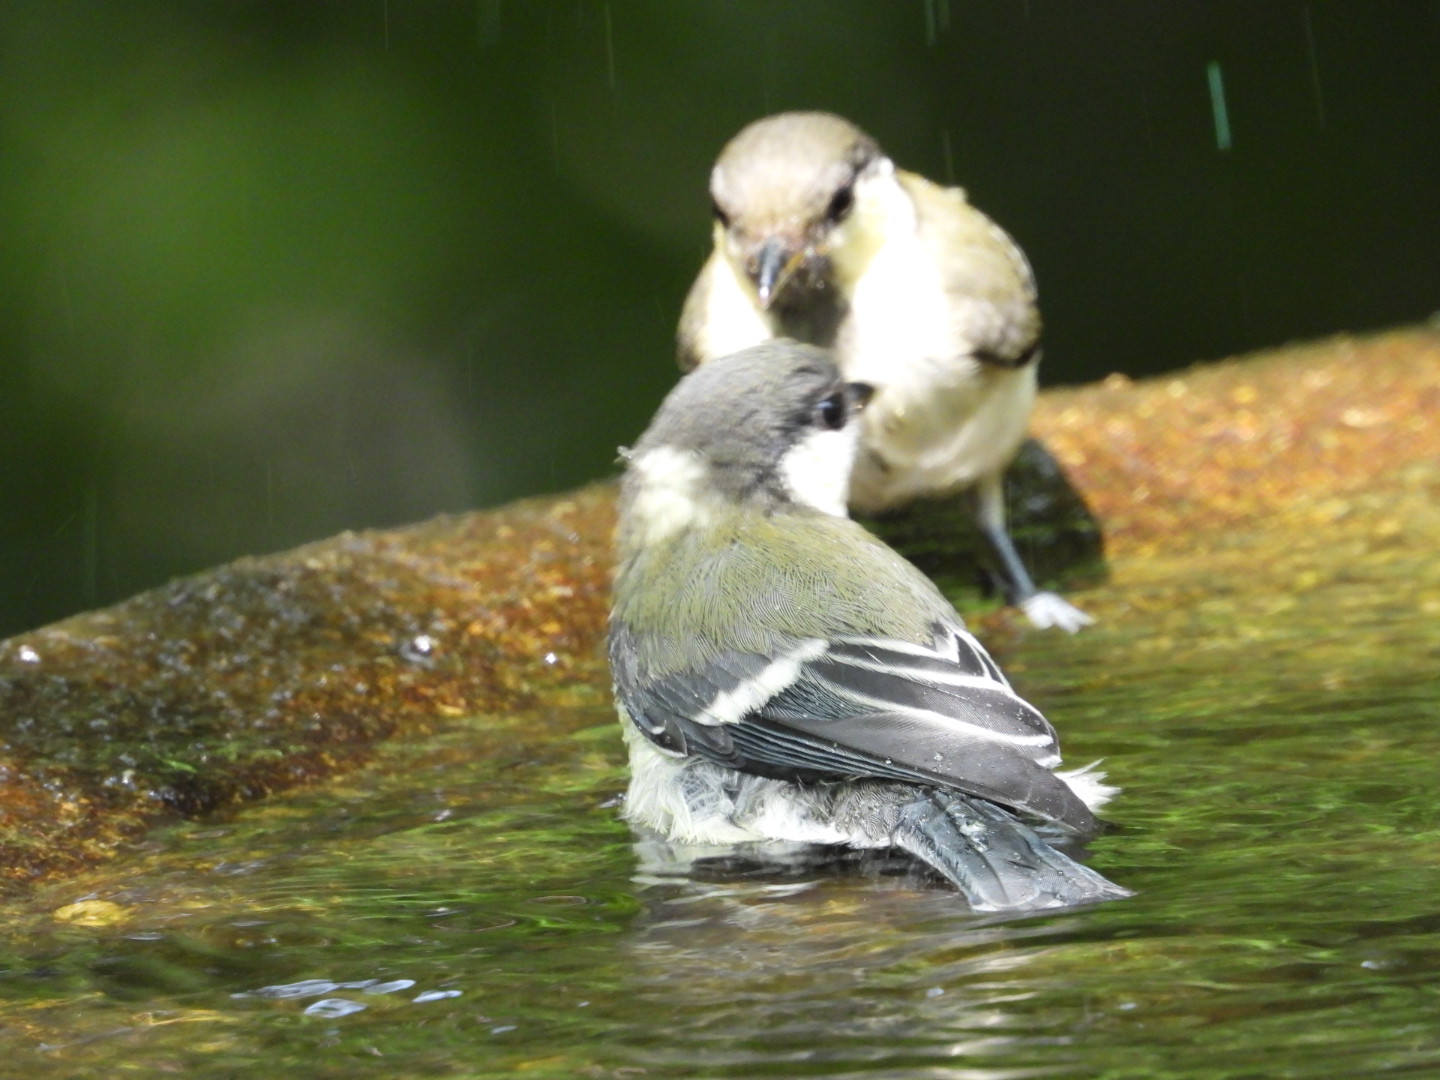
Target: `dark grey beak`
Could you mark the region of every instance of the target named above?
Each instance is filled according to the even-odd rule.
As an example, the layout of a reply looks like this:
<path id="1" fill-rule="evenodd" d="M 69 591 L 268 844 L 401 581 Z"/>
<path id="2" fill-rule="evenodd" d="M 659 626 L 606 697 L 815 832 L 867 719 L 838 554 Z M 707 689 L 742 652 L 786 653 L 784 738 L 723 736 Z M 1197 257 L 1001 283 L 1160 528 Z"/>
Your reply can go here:
<path id="1" fill-rule="evenodd" d="M 805 254 L 781 238 L 771 237 L 764 242 L 756 255 L 752 272 L 756 284 L 758 298 L 762 310 L 767 309 L 803 260 Z"/>

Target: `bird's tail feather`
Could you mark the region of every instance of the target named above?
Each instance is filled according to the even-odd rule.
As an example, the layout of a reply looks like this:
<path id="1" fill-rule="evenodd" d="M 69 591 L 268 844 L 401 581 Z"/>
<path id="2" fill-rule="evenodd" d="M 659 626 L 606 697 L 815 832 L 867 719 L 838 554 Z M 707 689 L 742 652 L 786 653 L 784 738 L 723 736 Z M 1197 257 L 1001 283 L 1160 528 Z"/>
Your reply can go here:
<path id="1" fill-rule="evenodd" d="M 1012 911 L 1050 908 L 1121 898 L 1133 894 L 1048 845 L 1034 830 L 991 802 L 951 792 L 929 790 L 902 808 L 891 842 L 933 867 L 957 887 L 977 911 Z"/>

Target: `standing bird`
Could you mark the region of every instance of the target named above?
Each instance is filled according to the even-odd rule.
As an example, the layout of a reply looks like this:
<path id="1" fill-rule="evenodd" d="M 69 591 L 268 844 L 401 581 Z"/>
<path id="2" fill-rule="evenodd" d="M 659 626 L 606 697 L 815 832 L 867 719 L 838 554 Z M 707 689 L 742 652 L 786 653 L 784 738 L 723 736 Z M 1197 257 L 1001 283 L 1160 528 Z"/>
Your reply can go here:
<path id="1" fill-rule="evenodd" d="M 686 297 L 678 334 L 680 366 L 685 370 L 764 340 L 787 337 L 834 349 L 845 377 L 877 387 L 876 399 L 867 412 L 849 502 L 865 514 L 886 511 L 923 496 L 942 496 L 968 489 L 979 529 L 996 554 L 1007 599 L 1022 608 L 1035 625 L 1075 631 L 1094 620 L 1058 595 L 1037 590 L 1006 529 L 1003 474 L 1025 438 L 1035 395 L 1041 325 L 1033 275 L 1022 251 L 1006 232 L 968 202 L 963 189 L 940 187 L 918 175 L 897 169 L 872 138 L 838 115 L 792 111 L 753 122 L 725 146 L 711 174 L 715 248 Z"/>
<path id="2" fill-rule="evenodd" d="M 1027 910 L 1122 897 L 1129 892 L 1055 850 L 1043 836 L 1087 837 L 1098 830 L 1093 811 L 1114 793 L 1099 773 L 1061 771 L 1056 732 L 1040 713 L 1019 697 L 949 603 L 921 572 L 846 515 L 845 497 L 869 386 L 846 381 L 825 351 L 777 340 L 704 365 L 677 384 L 627 459 L 617 536 L 619 558 L 609 632 L 609 658 L 632 769 L 625 817 L 676 842 L 723 845 L 768 840 L 904 850 L 942 873 L 978 911 Z"/>

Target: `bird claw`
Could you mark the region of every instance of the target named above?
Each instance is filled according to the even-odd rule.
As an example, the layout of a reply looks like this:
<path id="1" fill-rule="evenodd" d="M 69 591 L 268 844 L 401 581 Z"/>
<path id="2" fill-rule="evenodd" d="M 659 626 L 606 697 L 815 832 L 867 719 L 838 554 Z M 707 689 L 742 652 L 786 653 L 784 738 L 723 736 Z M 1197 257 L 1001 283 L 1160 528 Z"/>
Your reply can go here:
<path id="1" fill-rule="evenodd" d="M 1055 627 L 1072 634 L 1095 622 L 1095 618 L 1070 603 L 1058 594 L 1051 592 L 1039 592 L 1023 601 L 1019 605 L 1031 623 L 1038 628 L 1044 629 Z"/>

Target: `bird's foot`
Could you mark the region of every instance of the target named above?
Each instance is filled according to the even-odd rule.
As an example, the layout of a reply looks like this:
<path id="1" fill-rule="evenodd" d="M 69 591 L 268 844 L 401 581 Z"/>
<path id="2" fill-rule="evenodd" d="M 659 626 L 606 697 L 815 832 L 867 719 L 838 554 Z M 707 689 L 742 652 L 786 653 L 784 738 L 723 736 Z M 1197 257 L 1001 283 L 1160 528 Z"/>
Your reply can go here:
<path id="1" fill-rule="evenodd" d="M 1041 629 L 1056 627 L 1072 634 L 1095 622 L 1094 617 L 1079 609 L 1054 592 L 1039 592 L 1022 601 L 1019 605 L 1033 626 Z"/>

